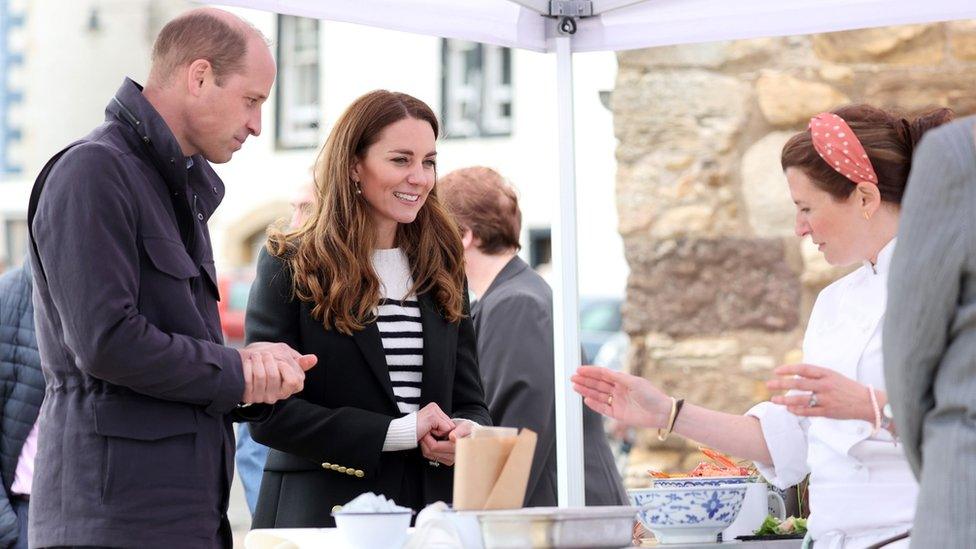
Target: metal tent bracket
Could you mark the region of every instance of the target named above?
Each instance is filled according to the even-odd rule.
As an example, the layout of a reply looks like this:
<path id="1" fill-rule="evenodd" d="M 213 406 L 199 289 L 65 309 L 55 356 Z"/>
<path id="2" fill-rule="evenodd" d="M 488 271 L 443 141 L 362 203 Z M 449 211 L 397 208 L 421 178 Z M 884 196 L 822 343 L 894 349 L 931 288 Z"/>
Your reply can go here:
<path id="1" fill-rule="evenodd" d="M 560 19 L 557 28 L 561 34 L 568 35 L 574 35 L 577 29 L 577 19 L 593 16 L 593 5 L 592 0 L 550 0 L 549 5 L 548 17 Z"/>

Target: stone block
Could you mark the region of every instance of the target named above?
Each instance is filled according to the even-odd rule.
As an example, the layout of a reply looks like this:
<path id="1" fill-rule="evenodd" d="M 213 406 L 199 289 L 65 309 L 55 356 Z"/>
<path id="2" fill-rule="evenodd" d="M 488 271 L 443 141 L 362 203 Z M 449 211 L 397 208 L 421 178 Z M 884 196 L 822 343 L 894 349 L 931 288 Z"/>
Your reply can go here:
<path id="1" fill-rule="evenodd" d="M 850 83 L 854 76 L 854 70 L 848 66 L 827 63 L 821 66 L 819 70 L 820 77 L 827 81 L 839 83 Z"/>
<path id="2" fill-rule="evenodd" d="M 644 348 L 650 351 L 661 348 L 668 348 L 674 345 L 675 342 L 673 338 L 663 333 L 652 332 L 645 335 L 643 340 Z"/>
<path id="3" fill-rule="evenodd" d="M 690 338 L 675 343 L 669 347 L 650 350 L 647 356 L 661 368 L 684 369 L 710 367 L 720 367 L 738 360 L 739 352 L 739 341 L 733 337 L 719 337 L 715 338 Z"/>
<path id="4" fill-rule="evenodd" d="M 950 22 L 947 26 L 950 39 L 950 47 L 953 55 L 956 59 L 964 61 L 976 61 L 976 20 Z"/>
<path id="5" fill-rule="evenodd" d="M 735 192 L 717 193 L 716 188 L 731 184 L 734 142 L 747 121 L 751 94 L 750 85 L 736 79 L 698 69 L 667 69 L 646 74 L 636 70 L 621 68 L 612 101 L 616 134 L 620 141 L 616 154 L 618 161 L 617 186 L 619 230 L 624 235 L 652 235 L 662 238 L 681 236 L 714 236 L 739 228 L 740 219 L 734 206 Z"/>
<path id="6" fill-rule="evenodd" d="M 730 149 L 735 137 L 747 119 L 747 111 L 751 94 L 749 85 L 734 78 L 696 69 L 680 70 L 665 70 L 644 74 L 638 71 L 622 69 L 618 73 L 616 87 L 612 98 L 615 132 L 622 145 L 617 149 L 617 159 L 622 162 L 633 162 L 654 150 L 670 151 L 672 156 L 681 157 L 703 151 L 723 152 Z"/>
<path id="7" fill-rule="evenodd" d="M 697 336 L 722 333 L 728 330 L 753 329 L 776 332 L 789 331 L 797 326 L 800 295 L 799 277 L 786 263 L 782 240 L 733 238 L 717 239 L 684 239 L 668 241 L 628 238 L 625 242 L 625 250 L 631 269 L 624 312 L 626 330 L 632 333 L 659 332 L 674 336 Z"/>
<path id="8" fill-rule="evenodd" d="M 950 71 L 937 66 L 931 68 L 911 70 L 904 69 L 861 73 L 856 78 L 856 85 L 863 90 L 863 99 L 870 103 L 890 107 L 909 112 L 919 111 L 933 107 L 950 107 L 960 116 L 976 113 L 976 83 L 976 67 L 966 67 Z"/>
<path id="9" fill-rule="evenodd" d="M 712 224 L 715 214 L 714 206 L 708 204 L 688 204 L 665 209 L 651 226 L 651 235 L 656 238 L 664 239 L 690 235 L 707 234 Z"/>
<path id="10" fill-rule="evenodd" d="M 742 357 L 740 363 L 742 370 L 749 372 L 768 372 L 777 366 L 775 358 L 768 355 L 749 354 Z"/>
<path id="11" fill-rule="evenodd" d="M 752 145 L 743 156 L 741 166 L 742 195 L 749 224 L 755 236 L 764 238 L 773 237 L 791 237 L 794 233 L 795 209 L 780 162 L 783 145 L 795 132 L 771 132 Z"/>
<path id="12" fill-rule="evenodd" d="M 617 173 L 617 200 L 619 231 L 624 235 L 655 236 L 661 238 L 684 236 L 711 237 L 740 231 L 743 221 L 737 207 L 737 196 L 730 176 L 732 157 L 726 157 L 720 161 L 707 158 L 713 151 L 705 151 L 688 167 L 675 172 L 667 167 L 676 157 L 662 144 L 662 149 L 653 151 L 634 163 L 619 163 Z"/>
<path id="13" fill-rule="evenodd" d="M 791 126 L 806 123 L 815 114 L 832 109 L 849 102 L 848 98 L 828 84 L 803 80 L 785 73 L 766 71 L 760 75 L 756 83 L 756 90 L 760 108 L 766 120 L 771 124 L 779 126 Z"/>
<path id="14" fill-rule="evenodd" d="M 624 68 L 652 69 L 657 68 L 697 68 L 718 69 L 727 68 L 731 65 L 766 65 L 771 57 L 782 51 L 785 40 L 777 38 L 761 38 L 757 39 L 667 46 L 622 51 L 617 53 L 618 66 Z"/>
<path id="15" fill-rule="evenodd" d="M 936 24 L 911 25 L 865 29 L 813 35 L 813 49 L 818 57 L 827 61 L 838 63 L 882 63 L 906 65 L 936 65 L 943 61 L 946 41 L 944 25 Z"/>

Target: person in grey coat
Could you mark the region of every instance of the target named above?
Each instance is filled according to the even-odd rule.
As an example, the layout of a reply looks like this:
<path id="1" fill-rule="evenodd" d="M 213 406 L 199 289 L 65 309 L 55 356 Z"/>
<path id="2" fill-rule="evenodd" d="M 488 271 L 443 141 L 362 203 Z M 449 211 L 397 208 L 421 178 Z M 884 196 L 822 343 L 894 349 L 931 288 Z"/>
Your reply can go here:
<path id="1" fill-rule="evenodd" d="M 922 141 L 916 151 L 906 196 L 902 203 L 901 225 L 891 265 L 884 333 L 885 376 L 892 413 L 911 468 L 921 483 L 912 537 L 912 547 L 970 548 L 976 541 L 976 425 L 976 216 L 976 146 L 974 142 L 974 117 L 968 117 L 932 131 Z"/>
<path id="2" fill-rule="evenodd" d="M 553 506 L 557 503 L 552 292 L 545 280 L 518 257 L 521 213 L 514 189 L 494 170 L 484 167 L 472 167 L 454 171 L 439 179 L 440 197 L 462 229 L 465 252 L 465 268 L 472 290 L 478 298 L 472 309 L 479 361 L 490 414 L 495 425 L 529 428 L 539 434 L 525 499 L 525 506 Z M 583 409 L 585 496 L 586 505 L 625 505 L 627 498 L 604 432 L 602 418 L 592 410 Z"/>
<path id="3" fill-rule="evenodd" d="M 27 522 L 36 438 L 36 422 L 44 394 L 44 382 L 35 335 L 31 295 L 32 287 L 30 267 L 26 262 L 23 268 L 13 269 L 0 276 L 0 396 L 0 476 L 4 490 L 0 494 L 0 547 L 27 548 Z M 24 445 L 30 437 L 31 443 Z"/>

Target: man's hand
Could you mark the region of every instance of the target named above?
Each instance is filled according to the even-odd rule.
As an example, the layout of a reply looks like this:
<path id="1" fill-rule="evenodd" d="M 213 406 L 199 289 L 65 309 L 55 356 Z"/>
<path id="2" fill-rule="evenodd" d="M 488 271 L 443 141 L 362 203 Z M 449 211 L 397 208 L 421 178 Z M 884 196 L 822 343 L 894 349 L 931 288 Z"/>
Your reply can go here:
<path id="1" fill-rule="evenodd" d="M 439 407 L 436 403 L 431 402 L 417 412 L 417 440 L 419 442 L 427 435 L 432 433 L 434 437 L 442 438 L 448 435 L 456 427 L 454 421 L 449 418 Z"/>
<path id="2" fill-rule="evenodd" d="M 245 385 L 245 389 L 242 399 L 243 403 L 265 403 L 270 404 L 289 397 L 303 389 L 305 372 L 316 364 L 318 358 L 314 355 L 302 355 L 284 343 L 257 342 L 240 349 Z"/>
<path id="3" fill-rule="evenodd" d="M 433 429 L 418 441 L 422 454 L 429 460 L 451 466 L 455 463 L 456 455 L 456 444 L 458 439 L 469 436 L 473 430 L 475 424 L 467 419 L 451 420 L 455 427 L 443 436 Z"/>
<path id="4" fill-rule="evenodd" d="M 417 433 L 418 441 L 422 454 L 429 460 L 449 465 L 453 464 L 453 451 L 447 452 L 447 446 L 453 447 L 453 443 L 441 439 L 446 438 L 456 427 L 455 422 L 448 417 L 439 407 L 436 403 L 429 403 L 417 413 Z"/>

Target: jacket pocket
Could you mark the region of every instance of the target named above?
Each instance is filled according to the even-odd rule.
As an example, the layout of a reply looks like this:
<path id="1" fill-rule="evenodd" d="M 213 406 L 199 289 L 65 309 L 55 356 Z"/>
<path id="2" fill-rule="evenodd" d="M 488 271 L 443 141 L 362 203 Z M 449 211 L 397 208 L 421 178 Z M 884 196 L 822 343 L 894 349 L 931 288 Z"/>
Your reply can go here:
<path id="1" fill-rule="evenodd" d="M 200 485 L 200 463 L 197 448 L 197 419 L 195 410 L 187 405 L 160 401 L 125 399 L 106 399 L 94 401 L 95 432 L 105 438 L 105 454 L 102 499 L 107 502 L 149 497 L 166 499 L 186 496 Z"/>
<path id="2" fill-rule="evenodd" d="M 144 237 L 142 243 L 148 257 L 153 266 L 158 270 L 176 279 L 187 279 L 198 276 L 200 271 L 186 251 L 182 243 L 167 238 L 153 237 Z"/>

